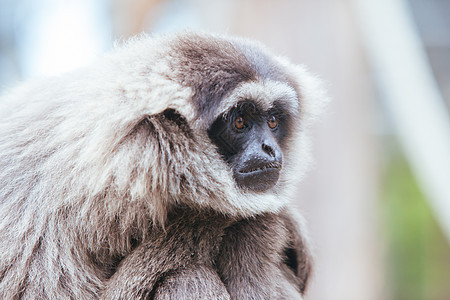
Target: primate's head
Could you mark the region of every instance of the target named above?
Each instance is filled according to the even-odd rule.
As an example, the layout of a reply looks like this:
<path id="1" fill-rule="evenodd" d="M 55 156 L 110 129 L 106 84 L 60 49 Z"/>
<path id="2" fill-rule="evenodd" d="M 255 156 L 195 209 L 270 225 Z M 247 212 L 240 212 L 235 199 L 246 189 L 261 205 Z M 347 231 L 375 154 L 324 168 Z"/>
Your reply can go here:
<path id="1" fill-rule="evenodd" d="M 181 186 L 188 188 L 179 191 L 191 202 L 210 205 L 217 210 L 238 215 L 250 215 L 256 213 L 279 210 L 295 192 L 295 184 L 305 172 L 311 161 L 306 129 L 323 101 L 323 95 L 319 82 L 302 67 L 293 65 L 283 58 L 273 55 L 258 43 L 243 39 L 195 33 L 188 33 L 169 38 L 163 43 L 165 56 L 160 66 L 151 69 L 158 71 L 157 75 L 179 85 L 179 89 L 188 92 L 176 94 L 167 99 L 170 114 L 164 113 L 165 119 L 171 119 L 180 130 L 175 139 L 178 143 L 183 142 L 179 155 L 170 154 L 171 161 L 180 156 L 180 163 L 174 163 L 176 172 L 171 178 L 173 187 Z M 188 149 L 184 145 L 191 145 L 196 144 Z"/>
<path id="2" fill-rule="evenodd" d="M 320 82 L 308 73 L 304 67 L 291 64 L 284 58 L 273 55 L 260 44 L 244 39 L 197 33 L 186 33 L 165 38 L 146 47 L 158 49 L 154 55 L 149 49 L 143 57 L 136 57 L 136 68 L 131 75 L 144 75 L 145 83 L 157 84 L 157 88 L 128 92 L 132 96 L 142 100 L 144 107 L 150 110 L 145 118 L 145 132 L 160 132 L 154 137 L 160 141 L 153 147 L 161 154 L 159 160 L 153 160 L 151 166 L 159 171 L 152 172 L 152 185 L 160 189 L 157 184 L 163 183 L 164 198 L 174 198 L 178 202 L 210 208 L 224 213 L 242 216 L 248 216 L 263 212 L 277 211 L 287 203 L 295 191 L 297 182 L 303 176 L 311 161 L 307 129 L 324 100 Z M 143 59 L 153 62 L 151 68 L 141 64 Z M 124 66 L 131 66 L 135 62 L 131 61 Z M 153 178 L 158 173 L 158 179 Z"/>

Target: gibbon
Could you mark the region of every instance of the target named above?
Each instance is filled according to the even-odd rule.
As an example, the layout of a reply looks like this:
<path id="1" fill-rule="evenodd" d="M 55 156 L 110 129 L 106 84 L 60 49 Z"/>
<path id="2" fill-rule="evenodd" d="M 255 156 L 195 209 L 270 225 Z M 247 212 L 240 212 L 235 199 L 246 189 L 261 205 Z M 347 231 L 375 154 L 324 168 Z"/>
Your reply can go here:
<path id="1" fill-rule="evenodd" d="M 305 67 L 294 65 L 284 58 L 273 55 L 260 44 L 241 38 L 193 32 L 135 38 L 100 59 L 92 66 L 56 77 L 28 83 L 5 94 L 0 100 L 0 299 L 95 299 L 301 299 L 306 287 L 312 264 L 302 219 L 289 205 L 297 183 L 311 164 L 310 145 L 307 130 L 326 100 L 319 80 L 309 74 Z"/>

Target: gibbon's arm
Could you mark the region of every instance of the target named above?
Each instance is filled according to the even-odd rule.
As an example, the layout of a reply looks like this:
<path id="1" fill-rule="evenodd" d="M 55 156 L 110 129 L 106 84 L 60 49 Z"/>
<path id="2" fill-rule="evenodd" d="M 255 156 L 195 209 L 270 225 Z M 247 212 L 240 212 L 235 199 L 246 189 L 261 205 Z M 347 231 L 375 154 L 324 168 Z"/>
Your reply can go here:
<path id="1" fill-rule="evenodd" d="M 283 267 L 285 274 L 295 274 L 294 281 L 299 288 L 301 293 L 304 294 L 313 270 L 312 268 L 313 264 L 313 258 L 309 249 L 307 239 L 307 235 L 304 231 L 304 226 L 302 226 L 302 222 L 300 216 L 296 216 L 286 210 L 279 215 L 279 217 L 284 223 L 285 227 L 288 231 L 289 241 L 288 245 L 284 248 L 284 265 Z"/>
<path id="2" fill-rule="evenodd" d="M 154 229 L 150 237 L 141 244 L 120 263 L 116 271 L 107 283 L 105 288 L 100 299 L 221 299 L 230 299 L 228 292 L 213 266 L 213 259 L 216 255 L 223 235 L 223 229 L 229 222 L 222 217 L 213 213 L 203 213 L 192 211 L 188 209 L 182 209 L 169 215 L 169 221 L 176 220 L 164 229 Z"/>
<path id="3" fill-rule="evenodd" d="M 103 292 L 102 299 L 129 299 L 133 298 L 168 299 L 302 299 L 311 269 L 311 258 L 301 231 L 301 227 L 296 218 L 286 211 L 276 214 L 265 214 L 235 222 L 227 222 L 220 215 L 181 210 L 169 216 L 169 220 L 176 220 L 166 229 L 158 231 L 147 239 L 122 261 Z"/>
<path id="4" fill-rule="evenodd" d="M 218 271 L 228 290 L 232 299 L 302 299 L 311 267 L 311 258 L 301 234 L 301 228 L 294 217 L 287 213 L 286 210 L 276 214 L 270 213 L 243 220 L 226 229 L 226 234 L 223 239 L 218 257 L 217 265 Z"/>
<path id="5" fill-rule="evenodd" d="M 192 254 L 186 253 L 186 256 L 181 253 L 166 255 L 167 251 L 172 252 L 175 248 L 169 249 L 171 241 L 166 241 L 169 242 L 159 250 L 155 248 L 153 242 L 145 243 L 140 246 L 128 256 L 124 260 L 119 266 L 116 272 L 108 282 L 100 298 L 101 299 L 204 299 L 231 299 L 225 286 L 214 269 L 209 265 L 196 262 Z"/>

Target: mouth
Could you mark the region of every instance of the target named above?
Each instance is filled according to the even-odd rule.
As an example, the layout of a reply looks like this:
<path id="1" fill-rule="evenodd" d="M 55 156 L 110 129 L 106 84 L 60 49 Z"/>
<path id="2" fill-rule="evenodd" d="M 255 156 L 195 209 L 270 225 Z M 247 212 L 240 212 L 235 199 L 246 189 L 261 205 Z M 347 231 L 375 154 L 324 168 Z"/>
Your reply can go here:
<path id="1" fill-rule="evenodd" d="M 264 192 L 275 186 L 278 181 L 280 175 L 280 171 L 282 167 L 280 163 L 273 162 L 254 166 L 247 168 L 242 169 L 235 173 L 235 179 L 239 186 L 243 188 L 251 190 L 255 192 Z"/>
<path id="2" fill-rule="evenodd" d="M 254 166 L 250 168 L 241 169 L 239 172 L 239 173 L 244 174 L 248 174 L 262 171 L 279 170 L 281 169 L 281 164 L 276 162 L 272 162 L 267 164 L 262 164 L 258 166 Z"/>

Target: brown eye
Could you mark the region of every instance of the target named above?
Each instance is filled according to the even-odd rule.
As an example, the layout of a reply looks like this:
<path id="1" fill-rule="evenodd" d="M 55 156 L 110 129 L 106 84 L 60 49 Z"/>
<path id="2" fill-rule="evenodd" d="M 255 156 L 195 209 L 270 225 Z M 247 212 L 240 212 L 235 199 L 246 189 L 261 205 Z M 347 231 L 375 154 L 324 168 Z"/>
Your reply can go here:
<path id="1" fill-rule="evenodd" d="M 268 121 L 268 125 L 271 129 L 275 129 L 278 125 L 278 121 L 275 116 L 271 116 Z"/>
<path id="2" fill-rule="evenodd" d="M 235 127 L 238 129 L 243 129 L 245 125 L 245 122 L 243 117 L 242 116 L 238 116 L 235 120 Z"/>

